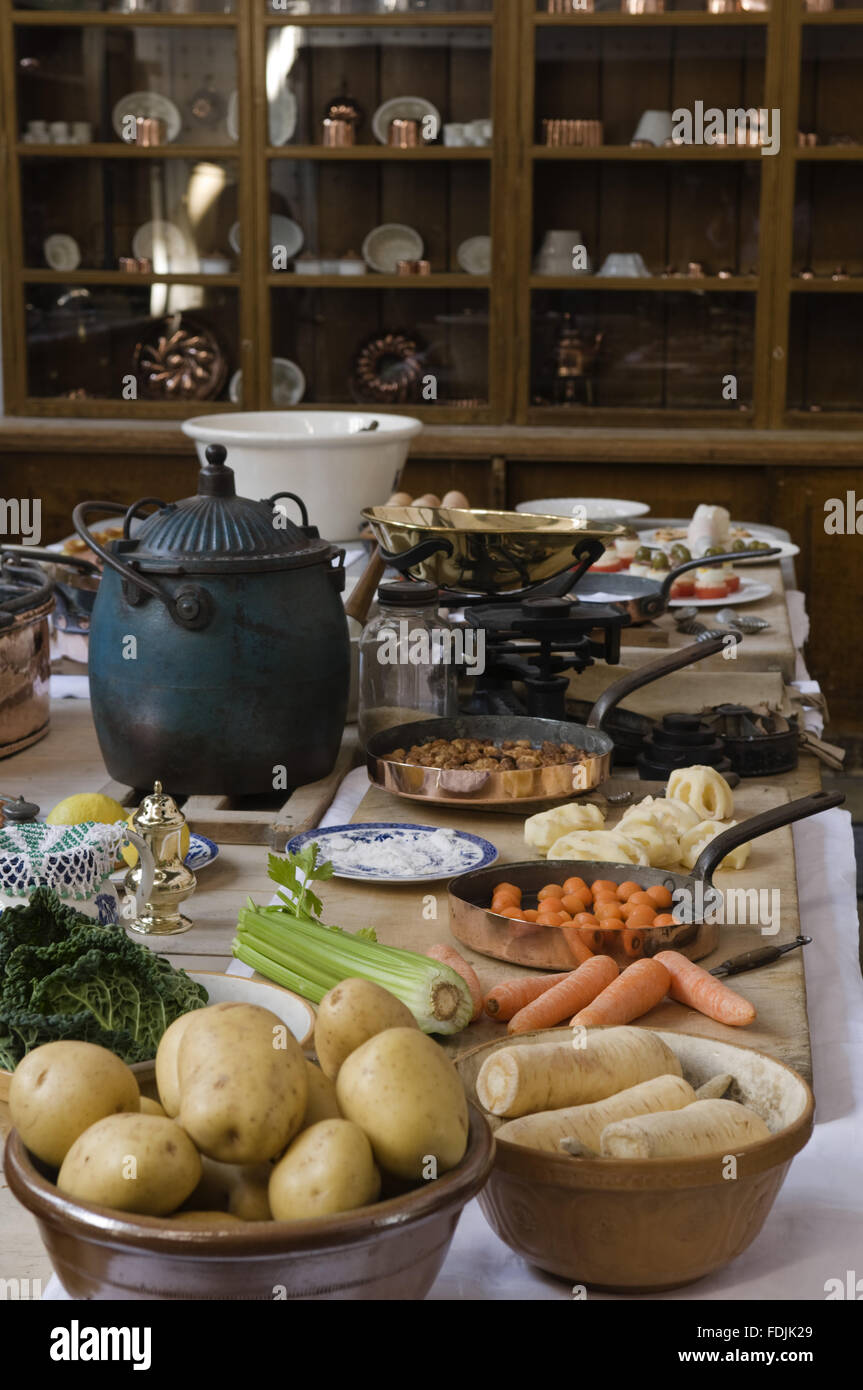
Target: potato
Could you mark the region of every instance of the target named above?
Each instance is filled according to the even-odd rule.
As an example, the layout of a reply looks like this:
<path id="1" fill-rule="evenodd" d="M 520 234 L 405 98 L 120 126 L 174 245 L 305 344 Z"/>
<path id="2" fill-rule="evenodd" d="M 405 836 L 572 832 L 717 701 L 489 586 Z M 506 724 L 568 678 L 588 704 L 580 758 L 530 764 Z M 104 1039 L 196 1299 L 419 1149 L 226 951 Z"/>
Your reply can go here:
<path id="1" fill-rule="evenodd" d="M 267 1189 L 273 1166 L 268 1163 L 247 1166 L 221 1163 L 203 1156 L 201 1180 L 183 1205 L 185 1211 L 219 1211 L 247 1221 L 271 1220 Z"/>
<path id="2" fill-rule="evenodd" d="M 326 1119 L 342 1118 L 333 1081 L 323 1073 L 319 1066 L 306 1060 L 306 1072 L 308 1084 L 308 1098 L 301 1129 L 307 1129 L 312 1125 Z"/>
<path id="3" fill-rule="evenodd" d="M 201 1175 L 201 1160 L 189 1136 L 172 1119 L 137 1113 L 112 1115 L 98 1121 L 77 1138 L 65 1157 L 57 1179 L 57 1188 L 71 1198 L 141 1215 L 164 1216 L 177 1210 L 194 1189 Z"/>
<path id="4" fill-rule="evenodd" d="M 162 1036 L 157 1050 L 155 1071 L 157 1087 L 161 1103 L 167 1115 L 174 1118 L 179 1114 L 180 1106 L 179 1081 L 177 1069 L 177 1062 L 179 1046 L 186 1029 L 193 1017 L 205 1010 L 192 1010 L 174 1020 Z M 227 1001 L 206 1007 L 206 1013 L 210 1014 L 233 1006 Z"/>
<path id="5" fill-rule="evenodd" d="M 315 1049 L 322 1071 L 334 1081 L 347 1056 L 374 1035 L 392 1028 L 418 1028 L 415 1018 L 403 1003 L 381 986 L 359 978 L 350 978 L 341 982 L 328 992 L 319 1003 L 314 1037 Z"/>
<path id="6" fill-rule="evenodd" d="M 273 1170 L 269 1182 L 270 1205 L 274 1219 L 290 1221 L 319 1218 L 351 1210 L 374 1202 L 379 1196 L 381 1181 L 368 1138 L 359 1126 L 345 1119 L 329 1119 L 317 1123 L 298 1136 Z"/>
<path id="7" fill-rule="evenodd" d="M 224 1163 L 251 1164 L 264 1162 L 280 1154 L 301 1126 L 309 1091 L 304 1058 L 298 1043 L 275 1013 L 255 1005 L 238 1003 L 195 1011 L 181 1037 L 177 1057 L 180 1097 L 179 1122 L 201 1152 Z"/>
<path id="8" fill-rule="evenodd" d="M 468 1108 L 463 1085 L 453 1064 L 436 1043 L 418 1029 L 396 1027 L 376 1035 L 351 1053 L 341 1068 L 336 1083 L 338 1101 L 345 1117 L 359 1125 L 368 1134 L 378 1165 L 397 1176 L 415 1180 L 434 1177 L 458 1164 L 465 1154 L 468 1136 Z"/>
<path id="9" fill-rule="evenodd" d="M 166 1112 L 159 1102 L 146 1096 L 141 1096 L 140 1101 L 140 1113 L 161 1116 L 166 1116 Z"/>
<path id="10" fill-rule="evenodd" d="M 121 1059 L 105 1048 L 85 1042 L 57 1041 L 36 1048 L 25 1056 L 15 1069 L 9 1089 L 9 1103 L 12 1121 L 25 1145 L 35 1156 L 53 1167 L 59 1167 L 76 1139 L 98 1120 L 122 1112 L 139 1112 L 140 1094 L 135 1075 Z"/>

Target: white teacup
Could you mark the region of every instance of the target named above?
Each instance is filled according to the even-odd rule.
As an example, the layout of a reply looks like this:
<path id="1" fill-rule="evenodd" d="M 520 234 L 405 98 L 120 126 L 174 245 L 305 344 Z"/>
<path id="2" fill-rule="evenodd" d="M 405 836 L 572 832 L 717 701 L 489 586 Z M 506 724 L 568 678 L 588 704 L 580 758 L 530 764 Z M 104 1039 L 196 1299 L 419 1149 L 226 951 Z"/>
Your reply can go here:
<path id="1" fill-rule="evenodd" d="M 54 121 L 49 124 L 50 138 L 52 143 L 59 144 L 71 143 L 70 129 L 67 121 Z"/>
<path id="2" fill-rule="evenodd" d="M 598 272 L 598 276 L 636 278 L 647 277 L 650 273 L 640 253 L 609 253 Z"/>
<path id="3" fill-rule="evenodd" d="M 443 143 L 445 146 L 456 147 L 464 146 L 469 143 L 467 135 L 467 126 L 463 123 L 446 123 L 443 127 Z"/>
<path id="4" fill-rule="evenodd" d="M 71 138 L 73 143 L 80 144 L 89 144 L 92 140 L 92 123 L 85 121 L 77 121 L 72 124 L 72 129 Z"/>
<path id="5" fill-rule="evenodd" d="M 50 138 L 48 122 L 44 120 L 32 120 L 28 122 L 27 132 L 32 138 L 31 142 L 48 142 Z"/>
<path id="6" fill-rule="evenodd" d="M 641 116 L 631 141 L 645 141 L 657 146 L 663 145 L 666 140 L 671 139 L 673 124 L 671 111 L 647 110 Z"/>

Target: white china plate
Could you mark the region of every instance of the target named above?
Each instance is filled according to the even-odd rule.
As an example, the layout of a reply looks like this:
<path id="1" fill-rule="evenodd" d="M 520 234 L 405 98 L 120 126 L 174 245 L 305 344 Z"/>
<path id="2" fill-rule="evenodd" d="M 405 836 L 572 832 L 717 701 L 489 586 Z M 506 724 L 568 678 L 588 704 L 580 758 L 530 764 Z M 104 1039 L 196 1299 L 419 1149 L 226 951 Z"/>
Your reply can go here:
<path id="1" fill-rule="evenodd" d="M 772 535 L 768 530 L 758 525 L 731 521 L 731 541 L 737 540 L 739 532 L 744 531 L 748 534 L 739 537 L 746 540 L 747 536 L 753 540 L 765 541 L 778 550 L 778 554 L 765 558 L 753 557 L 734 561 L 735 565 L 750 566 L 768 563 L 777 563 L 784 558 L 792 558 L 800 553 L 800 547 L 794 543 L 781 540 Z M 686 545 L 687 530 L 684 526 L 676 529 L 680 534 L 673 540 L 656 540 L 656 529 L 647 530 L 639 527 L 639 536 L 644 544 L 669 551 L 676 539 Z"/>
<path id="2" fill-rule="evenodd" d="M 728 607 L 735 608 L 741 605 L 759 601 L 772 596 L 774 591 L 771 585 L 763 583 L 757 583 L 743 580 L 739 590 L 719 598 L 700 598 L 695 597 L 670 600 L 669 607 Z"/>
<path id="3" fill-rule="evenodd" d="M 182 123 L 180 113 L 177 107 L 170 99 L 159 93 L 148 91 L 136 91 L 123 96 L 115 105 L 112 112 L 112 125 L 119 139 L 124 139 L 123 126 L 124 119 L 131 115 L 137 118 L 154 118 L 162 121 L 165 128 L 165 139 L 167 143 L 172 143 L 180 132 Z"/>
<path id="4" fill-rule="evenodd" d="M 149 259 L 156 273 L 192 273 L 193 265 L 196 271 L 199 265 L 198 258 L 183 231 L 174 223 L 162 219 L 145 223 L 134 233 L 131 244 L 133 255 L 139 259 Z"/>
<path id="5" fill-rule="evenodd" d="M 274 407 L 284 407 L 296 405 L 303 399 L 306 388 L 306 378 L 300 366 L 289 359 L 274 357 L 271 363 L 271 402 Z M 229 400 L 238 405 L 242 400 L 242 368 L 234 373 L 229 382 Z"/>
<path id="6" fill-rule="evenodd" d="M 460 244 L 456 251 L 456 261 L 460 268 L 468 274 L 477 275 L 490 275 L 492 264 L 492 244 L 491 237 L 486 235 L 478 235 L 467 239 Z"/>
<path id="7" fill-rule="evenodd" d="M 282 146 L 291 139 L 297 127 L 298 107 L 296 95 L 291 87 L 285 83 L 280 90 L 277 96 L 269 102 L 269 141 L 272 146 Z M 239 141 L 239 93 L 235 90 L 230 94 L 226 116 L 226 127 L 230 140 Z"/>
<path id="8" fill-rule="evenodd" d="M 43 243 L 43 253 L 47 264 L 51 270 L 61 272 L 72 272 L 81 264 L 81 252 L 77 242 L 73 237 L 67 234 L 57 233 L 47 237 Z"/>
<path id="9" fill-rule="evenodd" d="M 386 223 L 375 228 L 366 235 L 361 248 L 363 259 L 372 270 L 385 274 L 395 274 L 399 260 L 422 260 L 424 246 L 423 239 L 416 230 L 404 224 Z"/>
<path id="10" fill-rule="evenodd" d="M 280 214 L 273 214 L 270 218 L 271 259 L 275 254 L 277 248 L 284 248 L 284 254 L 287 259 L 293 259 L 300 251 L 304 243 L 304 233 L 299 224 L 287 217 Z M 228 235 L 229 244 L 238 256 L 241 252 L 241 225 L 239 221 L 231 226 Z"/>
<path id="11" fill-rule="evenodd" d="M 302 1047 L 310 1046 L 312 1040 L 316 1016 L 313 1006 L 299 995 L 268 980 L 236 974 L 191 970 L 186 972 L 190 978 L 207 990 L 210 1004 L 225 1002 L 254 1004 L 268 1009 L 280 1019 Z"/>
<path id="12" fill-rule="evenodd" d="M 445 879 L 493 864 L 499 853 L 491 842 L 468 832 L 404 823 L 364 823 L 313 829 L 296 836 L 287 843 L 286 853 L 295 853 L 311 842 L 319 845 L 318 861 L 329 860 L 334 864 L 334 876 L 368 882 L 417 883 Z M 342 857 L 355 845 L 378 845 L 385 844 L 392 855 L 392 867 L 386 870 L 372 861 L 367 865 L 346 862 Z M 400 848 L 424 851 L 428 862 L 421 872 L 412 871 L 399 856 Z"/>
<path id="13" fill-rule="evenodd" d="M 389 125 L 396 119 L 408 119 L 420 121 L 420 139 L 423 143 L 422 123 L 425 118 L 433 117 L 435 125 L 435 140 L 441 133 L 442 129 L 440 113 L 433 103 L 421 97 L 409 95 L 390 99 L 377 108 L 372 117 L 371 124 L 373 133 L 380 144 L 384 145 L 388 143 Z"/>

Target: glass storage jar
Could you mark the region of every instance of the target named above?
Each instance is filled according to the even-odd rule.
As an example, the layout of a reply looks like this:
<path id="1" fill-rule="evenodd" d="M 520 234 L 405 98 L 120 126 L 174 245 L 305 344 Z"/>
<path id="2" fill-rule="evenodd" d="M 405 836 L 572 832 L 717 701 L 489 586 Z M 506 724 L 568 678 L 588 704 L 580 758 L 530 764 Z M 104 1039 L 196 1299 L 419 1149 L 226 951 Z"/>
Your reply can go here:
<path id="1" fill-rule="evenodd" d="M 438 591 L 436 585 L 423 581 L 396 581 L 383 583 L 378 590 L 379 613 L 365 625 L 359 644 L 359 688 L 358 733 L 362 748 L 372 736 L 383 729 L 428 718 L 454 716 L 457 712 L 457 668 L 453 627 L 438 614 Z"/>

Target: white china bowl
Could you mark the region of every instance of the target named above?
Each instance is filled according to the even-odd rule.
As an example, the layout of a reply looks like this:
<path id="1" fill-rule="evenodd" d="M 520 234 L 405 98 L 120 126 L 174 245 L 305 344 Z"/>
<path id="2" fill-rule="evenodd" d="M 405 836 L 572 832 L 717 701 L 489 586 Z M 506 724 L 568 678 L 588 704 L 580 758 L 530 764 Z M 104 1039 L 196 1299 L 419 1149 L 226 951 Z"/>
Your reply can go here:
<path id="1" fill-rule="evenodd" d="M 281 491 L 296 492 L 305 502 L 311 523 L 319 527 L 322 536 L 335 541 L 356 536 L 363 507 L 384 504 L 393 491 L 407 455 L 410 440 L 422 430 L 422 423 L 408 416 L 352 410 L 246 412 L 197 417 L 184 421 L 181 429 L 195 442 L 202 463 L 209 443 L 223 444 L 228 451 L 227 463 L 235 470 L 238 494 L 262 499 Z M 376 422 L 376 429 L 364 428 Z"/>
<path id="2" fill-rule="evenodd" d="M 650 509 L 649 504 L 622 499 L 579 497 L 560 497 L 531 500 L 517 504 L 516 512 L 541 515 L 569 517 L 582 514 L 582 508 L 591 522 L 619 524 L 648 513 Z"/>

